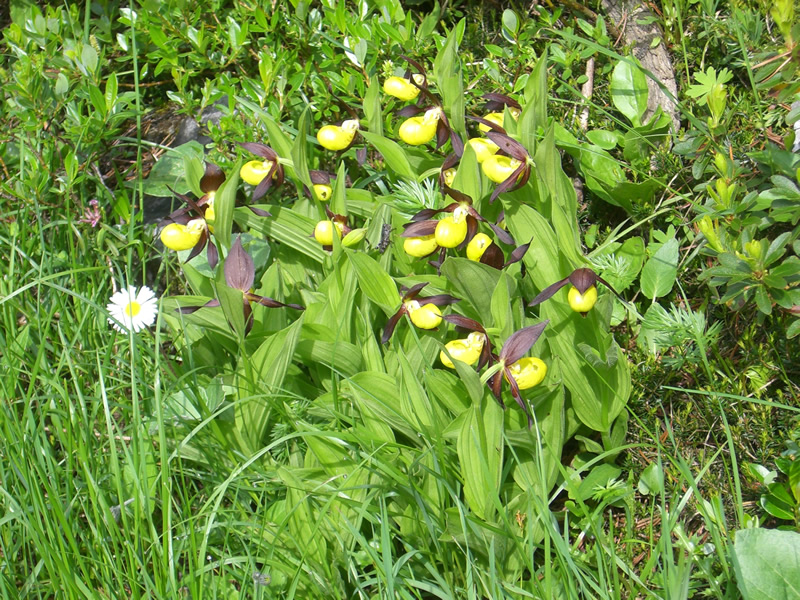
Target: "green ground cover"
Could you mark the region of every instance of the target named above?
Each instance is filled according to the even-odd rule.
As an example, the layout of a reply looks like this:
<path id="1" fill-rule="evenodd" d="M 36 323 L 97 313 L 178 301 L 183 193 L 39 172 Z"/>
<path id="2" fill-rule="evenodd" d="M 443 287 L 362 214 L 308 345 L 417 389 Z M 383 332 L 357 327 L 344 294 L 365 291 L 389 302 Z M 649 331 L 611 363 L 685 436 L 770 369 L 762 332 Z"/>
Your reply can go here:
<path id="1" fill-rule="evenodd" d="M 795 598 L 800 588 L 798 397 L 800 393 L 800 127 L 796 8 L 790 0 L 761 4 L 664 0 L 651 17 L 635 17 L 660 28 L 649 48 L 667 48 L 675 66 L 678 132 L 665 112 L 647 110 L 648 78 L 624 40 L 624 24 L 603 19 L 601 7 L 398 3 L 103 2 L 39 6 L 15 1 L 4 15 L 0 75 L 0 408 L 0 592 L 8 598 Z M 128 287 L 153 289 L 157 300 L 125 296 Z M 200 133 L 186 132 L 186 116 L 203 120 Z"/>

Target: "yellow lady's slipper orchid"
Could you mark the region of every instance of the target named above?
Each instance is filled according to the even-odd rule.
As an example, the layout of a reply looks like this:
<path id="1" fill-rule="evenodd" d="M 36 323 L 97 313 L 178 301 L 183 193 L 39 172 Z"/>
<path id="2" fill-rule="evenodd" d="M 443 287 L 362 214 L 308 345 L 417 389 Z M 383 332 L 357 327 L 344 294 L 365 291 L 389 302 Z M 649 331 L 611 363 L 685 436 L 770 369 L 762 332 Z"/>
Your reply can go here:
<path id="1" fill-rule="evenodd" d="M 203 219 L 194 219 L 185 225 L 178 223 L 170 223 L 162 229 L 160 236 L 161 241 L 166 247 L 176 251 L 187 250 L 192 248 L 197 244 L 205 229 L 206 225 Z"/>
<path id="2" fill-rule="evenodd" d="M 438 245 L 433 234 L 432 235 L 417 237 L 405 238 L 403 246 L 405 252 L 412 257 L 419 258 L 426 256 L 432 253 L 437 249 Z"/>
<path id="3" fill-rule="evenodd" d="M 466 209 L 459 206 L 453 211 L 453 214 L 442 219 L 437 223 L 434 235 L 437 244 L 444 248 L 454 248 L 463 242 L 466 237 L 468 229 Z"/>
<path id="4" fill-rule="evenodd" d="M 399 128 L 398 135 L 401 140 L 410 145 L 421 145 L 429 142 L 435 137 L 439 120 L 441 116 L 441 109 L 437 107 L 427 111 L 423 116 L 419 116 L 411 117 L 403 122 Z"/>
<path id="5" fill-rule="evenodd" d="M 483 138 L 470 138 L 468 142 L 472 148 L 476 155 L 477 161 L 478 163 L 482 163 L 490 156 L 496 154 L 499 149 L 499 146 L 490 140 Z"/>
<path id="6" fill-rule="evenodd" d="M 467 258 L 472 261 L 479 262 L 484 253 L 493 242 L 493 240 L 487 235 L 483 233 L 477 233 L 472 239 L 467 246 L 466 250 Z"/>
<path id="7" fill-rule="evenodd" d="M 420 89 L 404 78 L 393 76 L 385 80 L 383 87 L 384 92 L 389 95 L 404 101 L 414 100 L 420 94 Z"/>
<path id="8" fill-rule="evenodd" d="M 240 170 L 240 176 L 242 180 L 251 185 L 258 185 L 268 174 L 274 165 L 273 161 L 267 160 L 255 160 L 245 163 Z M 272 177 L 275 178 L 277 172 L 274 172 Z"/>
<path id="9" fill-rule="evenodd" d="M 327 125 L 322 127 L 317 134 L 317 140 L 323 147 L 329 150 L 336 151 L 343 150 L 350 146 L 359 128 L 359 122 L 356 120 L 348 120 L 343 122 L 341 126 L 333 125 Z"/>
<path id="10" fill-rule="evenodd" d="M 444 182 L 446 186 L 451 187 L 455 178 L 456 174 L 456 168 L 449 168 L 442 172 Z"/>
<path id="11" fill-rule="evenodd" d="M 504 120 L 504 112 L 493 112 L 485 115 L 483 118 L 503 128 Z M 521 111 L 518 109 L 513 107 L 509 107 L 509 111 L 514 119 L 517 119 Z M 485 133 L 491 129 L 489 126 L 481 123 L 479 126 L 479 130 Z"/>
<path id="12" fill-rule="evenodd" d="M 332 194 L 332 189 L 330 185 L 324 184 L 313 184 L 314 191 L 317 197 L 322 201 L 328 201 Z"/>
<path id="13" fill-rule="evenodd" d="M 215 221 L 215 209 L 214 204 L 216 191 L 212 191 L 207 194 L 208 199 L 204 206 L 206 207 L 205 210 L 204 217 L 207 222 L 212 223 Z M 209 226 L 212 231 L 213 233 L 213 228 Z"/>
<path id="14" fill-rule="evenodd" d="M 508 367 L 508 372 L 505 376 L 508 380 L 508 373 L 513 377 L 520 390 L 528 389 L 539 384 L 544 380 L 547 370 L 547 366 L 541 359 L 534 357 L 524 357 L 515 362 Z"/>
<path id="15" fill-rule="evenodd" d="M 444 345 L 452 358 L 470 365 L 475 364 L 479 359 L 484 343 L 485 335 L 478 332 L 473 332 L 465 339 L 454 340 Z M 445 367 L 450 368 L 455 368 L 453 363 L 444 351 L 440 351 L 440 360 Z"/>
<path id="16" fill-rule="evenodd" d="M 501 183 L 508 179 L 522 163 L 518 160 L 508 156 L 498 155 L 494 154 L 487 157 L 481 164 L 482 172 L 492 181 L 496 183 Z"/>
<path id="17" fill-rule="evenodd" d="M 568 296 L 568 302 L 572 310 L 581 313 L 586 313 L 594 306 L 598 298 L 598 294 L 596 286 L 592 285 L 582 295 L 577 288 L 573 286 L 569 289 Z"/>
<path id="18" fill-rule="evenodd" d="M 410 319 L 415 326 L 421 329 L 434 329 L 442 322 L 441 310 L 434 304 L 430 303 L 420 306 L 419 301 L 413 300 L 407 303 L 407 308 Z"/>
<path id="19" fill-rule="evenodd" d="M 328 220 L 324 220 L 317 223 L 314 232 L 314 237 L 318 243 L 324 246 L 329 246 L 333 244 L 333 240 L 334 230 L 336 233 L 337 237 L 341 239 L 343 225 L 336 221 Z"/>

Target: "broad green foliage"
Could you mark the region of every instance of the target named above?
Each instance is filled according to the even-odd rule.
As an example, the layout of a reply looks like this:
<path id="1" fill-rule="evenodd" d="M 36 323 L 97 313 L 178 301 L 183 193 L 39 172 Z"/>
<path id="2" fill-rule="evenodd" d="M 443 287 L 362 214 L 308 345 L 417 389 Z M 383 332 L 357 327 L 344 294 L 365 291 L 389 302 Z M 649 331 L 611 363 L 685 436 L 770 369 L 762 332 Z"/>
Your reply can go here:
<path id="1" fill-rule="evenodd" d="M 542 55 L 519 102 L 524 107 L 518 124 L 507 110 L 508 130 L 530 147 L 501 136 L 520 160 L 519 174 L 500 185 L 499 201 L 491 202 L 496 185 L 479 174 L 473 150 L 448 158 L 455 171 L 450 192 L 439 173 L 445 155 L 428 145 L 412 147 L 397 141 L 397 121 L 377 117 L 383 103 L 372 79 L 364 104 L 368 113 L 337 167 L 331 200 L 327 205 L 309 197 L 310 174 L 328 154 L 311 140 L 306 110 L 295 127 L 272 119 L 249 103 L 241 103 L 242 112 L 267 131 L 267 140 L 300 194 L 292 203 L 271 192 L 258 205 L 233 207 L 234 172 L 216 193 L 213 239 L 222 255 L 215 276 L 192 265 L 203 263 L 203 254 L 185 265 L 189 282 L 198 296 L 216 289 L 208 306 L 169 321 L 177 338 L 190 334 L 193 346 L 219 347 L 220 331 L 232 326 L 235 343 L 202 370 L 225 381 L 225 402 L 233 406 L 232 449 L 246 457 L 257 454 L 287 424 L 280 421 L 302 397 L 309 404 L 292 422 L 306 469 L 321 469 L 331 478 L 325 486 L 355 500 L 349 489 L 369 482 L 368 471 L 359 468 L 363 452 L 404 469 L 426 458 L 426 443 L 437 445 L 439 457 L 452 457 L 466 506 L 479 529 L 510 518 L 507 507 L 531 493 L 544 502 L 559 477 L 562 446 L 577 434 L 601 433 L 607 440 L 631 392 L 628 362 L 608 330 L 614 296 L 602 293 L 598 307 L 581 316 L 568 306 L 566 289 L 532 310 L 525 304 L 538 292 L 587 264 L 579 242 L 576 191 L 564 173 L 546 108 L 547 55 Z M 461 152 L 466 134 L 463 67 L 457 50 L 464 23 L 453 30 L 440 50 L 424 93 L 426 102 L 442 101 L 443 114 L 437 126 L 451 152 Z M 355 516 L 343 501 L 332 498 L 319 505 L 313 494 L 305 500 L 287 497 L 287 506 L 302 503 L 288 518 L 289 531 L 319 540 L 307 549 L 307 558 L 323 565 L 340 539 L 350 537 Z M 403 231 L 432 231 L 442 219 L 466 219 L 493 240 L 495 259 L 467 260 L 462 246 L 434 251 L 436 265 L 405 255 Z M 267 240 L 270 261 L 258 265 L 253 294 L 275 300 L 275 306 L 246 302 L 244 318 L 240 306 L 243 291 L 226 291 L 232 239 L 241 239 L 246 252 L 257 250 L 256 237 L 231 235 L 230 210 L 236 228 Z M 441 198 L 435 206 L 450 213 L 430 212 L 411 223 L 386 188 L 439 176 Z M 467 323 L 485 333 L 484 353 L 476 368 L 457 361 L 449 372 L 438 360 L 445 341 L 466 337 L 454 329 Z M 507 383 L 512 363 L 528 355 L 530 346 L 547 371 L 541 384 L 531 389 Z M 341 219 L 342 233 L 320 243 L 311 236 L 319 219 Z M 345 235 L 352 227 L 370 231 L 377 219 L 385 239 L 380 245 Z M 349 159 L 365 146 L 381 158 L 363 170 Z M 407 502 L 397 498 L 386 505 L 391 515 L 407 514 Z M 434 505 L 443 515 L 453 507 L 443 496 Z M 366 130 L 366 123 L 383 123 L 383 134 Z M 287 466 L 279 466 L 280 476 L 292 486 Z M 530 513 L 531 523 L 549 516 Z M 276 304 L 302 305 L 303 312 Z M 190 301 L 176 297 L 172 301 L 186 307 Z M 401 518 L 400 528 L 415 527 Z"/>
<path id="2" fill-rule="evenodd" d="M 755 528 L 737 531 L 734 546 L 734 563 L 736 570 L 739 590 L 745 600 L 754 600 L 760 598 L 768 598 L 778 600 L 796 598 L 800 593 L 800 536 L 797 532 L 768 530 Z"/>
<path id="3" fill-rule="evenodd" d="M 734 539 L 741 593 L 754 595 L 749 551 L 768 552 L 747 536 L 753 525 L 798 521 L 800 469 L 788 454 L 775 461 L 778 472 L 753 464 L 740 482 L 739 449 L 768 456 L 770 439 L 745 439 L 754 423 L 786 423 L 777 408 L 796 395 L 794 349 L 784 339 L 799 334 L 798 153 L 791 151 L 797 85 L 791 5 L 771 4 L 775 28 L 763 29 L 763 14 L 718 6 L 712 1 L 659 3 L 672 52 L 680 53 L 682 31 L 704 28 L 703 44 L 683 45 L 681 139 L 670 139 L 672 121 L 660 111 L 647 115 L 647 74 L 632 57 L 619 56 L 612 23 L 550 5 L 525 13 L 468 3 L 365 2 L 203 3 L 99 0 L 60 6 L 12 2 L 0 63 L 0 255 L 0 397 L 3 593 L 8 597 L 267 598 L 596 598 L 735 596 Z M 116 286 L 146 284 L 163 293 L 157 323 L 128 337 L 108 329 L 103 308 Z M 156 133 L 161 116 L 173 125 L 208 108 L 216 116 L 201 128 L 206 139 L 167 149 L 174 131 Z M 180 207 L 157 226 L 144 214 L 154 195 L 173 196 Z M 702 400 L 722 401 L 707 429 L 693 399 L 675 385 L 703 388 Z M 761 326 L 793 322 L 775 334 L 781 359 L 766 365 Z M 756 138 L 739 145 L 739 112 L 755 118 Z M 758 318 L 728 317 L 715 300 Z M 763 107 L 749 111 L 744 83 Z M 708 457 L 709 438 L 728 443 Z M 758 358 L 745 368 L 732 355 Z M 579 89 L 594 76 L 594 95 Z"/>

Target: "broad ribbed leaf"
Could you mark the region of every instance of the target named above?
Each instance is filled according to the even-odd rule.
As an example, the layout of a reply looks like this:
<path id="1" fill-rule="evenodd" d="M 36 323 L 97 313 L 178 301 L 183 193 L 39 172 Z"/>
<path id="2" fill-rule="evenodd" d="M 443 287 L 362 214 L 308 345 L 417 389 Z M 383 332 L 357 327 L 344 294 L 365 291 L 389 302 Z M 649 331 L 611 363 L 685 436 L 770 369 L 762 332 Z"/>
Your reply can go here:
<path id="1" fill-rule="evenodd" d="M 355 270 L 359 282 L 359 286 L 362 291 L 369 299 L 380 307 L 387 316 L 394 314 L 400 306 L 400 300 L 396 284 L 376 260 L 361 252 L 347 251 L 347 255 Z"/>

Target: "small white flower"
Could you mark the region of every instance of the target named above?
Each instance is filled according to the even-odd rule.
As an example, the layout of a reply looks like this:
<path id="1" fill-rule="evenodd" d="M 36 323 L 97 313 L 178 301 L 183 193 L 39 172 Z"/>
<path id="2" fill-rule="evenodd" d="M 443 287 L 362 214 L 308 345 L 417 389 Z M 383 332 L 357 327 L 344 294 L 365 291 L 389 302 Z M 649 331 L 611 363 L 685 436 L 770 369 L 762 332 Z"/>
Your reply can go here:
<path id="1" fill-rule="evenodd" d="M 131 328 L 135 333 L 153 324 L 157 314 L 157 300 L 152 290 L 145 286 L 138 290 L 130 285 L 127 289 L 116 292 L 111 298 L 107 306 L 110 317 L 107 321 L 117 330 L 125 334 Z"/>

